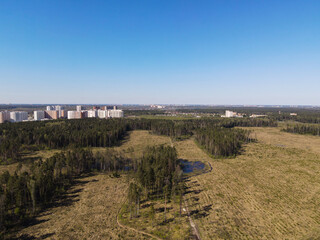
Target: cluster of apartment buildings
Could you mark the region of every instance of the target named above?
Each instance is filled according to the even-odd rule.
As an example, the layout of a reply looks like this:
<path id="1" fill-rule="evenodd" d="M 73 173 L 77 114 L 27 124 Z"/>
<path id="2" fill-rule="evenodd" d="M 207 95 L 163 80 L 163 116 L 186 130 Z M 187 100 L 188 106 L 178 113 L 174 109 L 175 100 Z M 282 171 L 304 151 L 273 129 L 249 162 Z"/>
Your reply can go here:
<path id="1" fill-rule="evenodd" d="M 93 109 L 87 110 L 83 110 L 81 105 L 78 105 L 74 111 L 73 110 L 69 111 L 64 110 L 62 106 L 54 106 L 56 107 L 47 106 L 47 110 L 45 111 L 34 111 L 34 120 L 55 119 L 63 118 L 72 119 L 94 118 L 120 118 L 124 117 L 124 114 L 122 110 L 118 110 L 114 105 L 113 109 L 109 109 L 105 106 L 100 109 L 97 107 L 93 107 Z"/>
<path id="2" fill-rule="evenodd" d="M 1 112 L 0 113 L 0 123 L 9 122 L 20 122 L 28 120 L 28 113 L 23 111 L 17 111 L 11 112 L 7 111 L 3 111 Z"/>
<path id="3" fill-rule="evenodd" d="M 95 118 L 120 118 L 124 117 L 123 111 L 118 109 L 114 106 L 113 109 L 109 109 L 105 106 L 100 108 L 94 106 L 93 109 L 87 110 L 83 110 L 81 105 L 77 106 L 75 111 L 69 111 L 65 110 L 63 106 L 58 105 L 56 106 L 47 106 L 45 111 L 40 110 L 34 111 L 34 121 L 46 120 L 66 118 L 69 119 Z M 15 111 L 11 112 L 7 111 L 2 111 L 0 114 L 0 123 L 9 122 L 17 122 L 28 121 L 28 113 L 24 111 Z"/>

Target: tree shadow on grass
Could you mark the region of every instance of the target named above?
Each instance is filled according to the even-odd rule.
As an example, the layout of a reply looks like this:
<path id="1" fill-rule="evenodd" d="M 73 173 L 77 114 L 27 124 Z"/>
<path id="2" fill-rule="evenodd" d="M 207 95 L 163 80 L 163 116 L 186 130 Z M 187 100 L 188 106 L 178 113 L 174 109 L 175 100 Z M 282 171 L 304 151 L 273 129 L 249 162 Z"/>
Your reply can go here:
<path id="1" fill-rule="evenodd" d="M 208 204 L 210 205 L 207 205 L 203 207 L 201 208 L 203 209 L 197 210 L 199 209 L 194 210 L 193 209 L 190 213 L 190 215 L 196 219 L 198 219 L 203 218 L 209 215 L 209 212 L 212 208 L 212 204 Z"/>
<path id="2" fill-rule="evenodd" d="M 38 211 L 36 216 L 29 219 L 19 226 L 16 226 L 8 232 L 14 235 L 24 228 L 29 227 L 49 221 L 52 214 L 49 210 L 59 207 L 66 207 L 70 206 L 79 201 L 79 195 L 83 190 L 85 185 L 91 182 L 95 182 L 99 180 L 93 179 L 92 181 L 82 180 L 85 177 L 91 176 L 94 174 L 87 174 L 72 181 L 72 183 L 66 191 L 66 192 L 54 198 L 53 202 L 45 205 L 42 210 Z M 36 237 L 25 234 L 20 236 L 16 238 L 10 237 L 10 239 L 44 239 L 48 238 L 55 233 L 51 233 L 49 234 L 45 234 L 40 237 L 34 238 Z M 41 217 L 46 217 L 46 219 L 38 219 Z"/>
<path id="3" fill-rule="evenodd" d="M 54 235 L 54 233 L 46 233 L 48 234 L 44 234 L 38 237 L 30 236 L 32 235 L 24 234 L 22 235 L 17 238 L 10 238 L 13 240 L 27 240 L 42 239 L 40 240 L 46 239 Z"/>

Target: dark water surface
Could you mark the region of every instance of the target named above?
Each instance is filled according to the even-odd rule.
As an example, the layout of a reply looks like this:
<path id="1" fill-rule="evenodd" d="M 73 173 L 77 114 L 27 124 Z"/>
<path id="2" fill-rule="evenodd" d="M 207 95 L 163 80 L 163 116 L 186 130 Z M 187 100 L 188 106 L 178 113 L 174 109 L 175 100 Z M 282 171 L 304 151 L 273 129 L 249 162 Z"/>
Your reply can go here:
<path id="1" fill-rule="evenodd" d="M 180 160 L 181 166 L 184 173 L 191 173 L 197 170 L 203 170 L 205 168 L 205 164 L 203 162 L 197 161 Z"/>

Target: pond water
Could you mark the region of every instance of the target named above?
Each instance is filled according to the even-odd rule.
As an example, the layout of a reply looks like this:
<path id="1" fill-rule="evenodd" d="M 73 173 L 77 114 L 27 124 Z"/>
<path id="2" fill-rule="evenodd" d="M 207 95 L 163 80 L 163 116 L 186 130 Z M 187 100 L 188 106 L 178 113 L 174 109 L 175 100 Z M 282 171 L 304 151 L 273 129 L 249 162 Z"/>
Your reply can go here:
<path id="1" fill-rule="evenodd" d="M 184 173 L 189 173 L 193 172 L 197 170 L 203 170 L 205 168 L 205 164 L 203 162 L 197 161 L 180 160 L 181 166 Z"/>

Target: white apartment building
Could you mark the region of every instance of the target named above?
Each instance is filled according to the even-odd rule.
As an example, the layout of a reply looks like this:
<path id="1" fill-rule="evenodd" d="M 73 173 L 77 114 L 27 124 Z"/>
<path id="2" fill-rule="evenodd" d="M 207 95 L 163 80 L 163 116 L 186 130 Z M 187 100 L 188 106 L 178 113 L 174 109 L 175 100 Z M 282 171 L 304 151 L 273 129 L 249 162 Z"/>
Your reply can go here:
<path id="1" fill-rule="evenodd" d="M 79 113 L 82 109 L 82 107 L 83 106 L 80 105 L 76 106 L 76 111 L 79 111 Z"/>
<path id="2" fill-rule="evenodd" d="M 109 117 L 109 113 L 108 110 L 100 110 L 100 109 L 96 112 L 98 112 L 98 117 L 101 118 L 108 118 Z"/>
<path id="3" fill-rule="evenodd" d="M 234 117 L 238 114 L 237 113 L 232 111 L 226 110 L 225 115 L 225 117 L 230 118 L 230 117 Z"/>
<path id="4" fill-rule="evenodd" d="M 116 110 L 112 109 L 114 110 L 109 110 L 109 117 L 114 118 L 120 118 L 124 117 L 124 114 L 122 110 Z"/>
<path id="5" fill-rule="evenodd" d="M 43 111 L 34 111 L 34 120 L 39 121 L 45 118 L 45 112 Z"/>
<path id="6" fill-rule="evenodd" d="M 6 111 L 2 111 L 4 112 L 0 112 L 0 123 L 3 123 L 10 120 L 10 112 Z"/>
<path id="7" fill-rule="evenodd" d="M 98 117 L 98 111 L 96 110 L 88 110 L 87 113 L 87 117 L 90 118 L 94 118 Z"/>
<path id="8" fill-rule="evenodd" d="M 53 107 L 52 106 L 48 106 L 47 105 L 46 110 L 49 111 L 53 110 Z"/>
<path id="9" fill-rule="evenodd" d="M 67 116 L 68 119 L 80 119 L 81 117 L 81 111 L 68 111 Z"/>
<path id="10" fill-rule="evenodd" d="M 22 112 L 10 112 L 10 121 L 13 122 L 21 122 L 28 119 L 28 113 L 26 112 L 20 111 Z"/>

